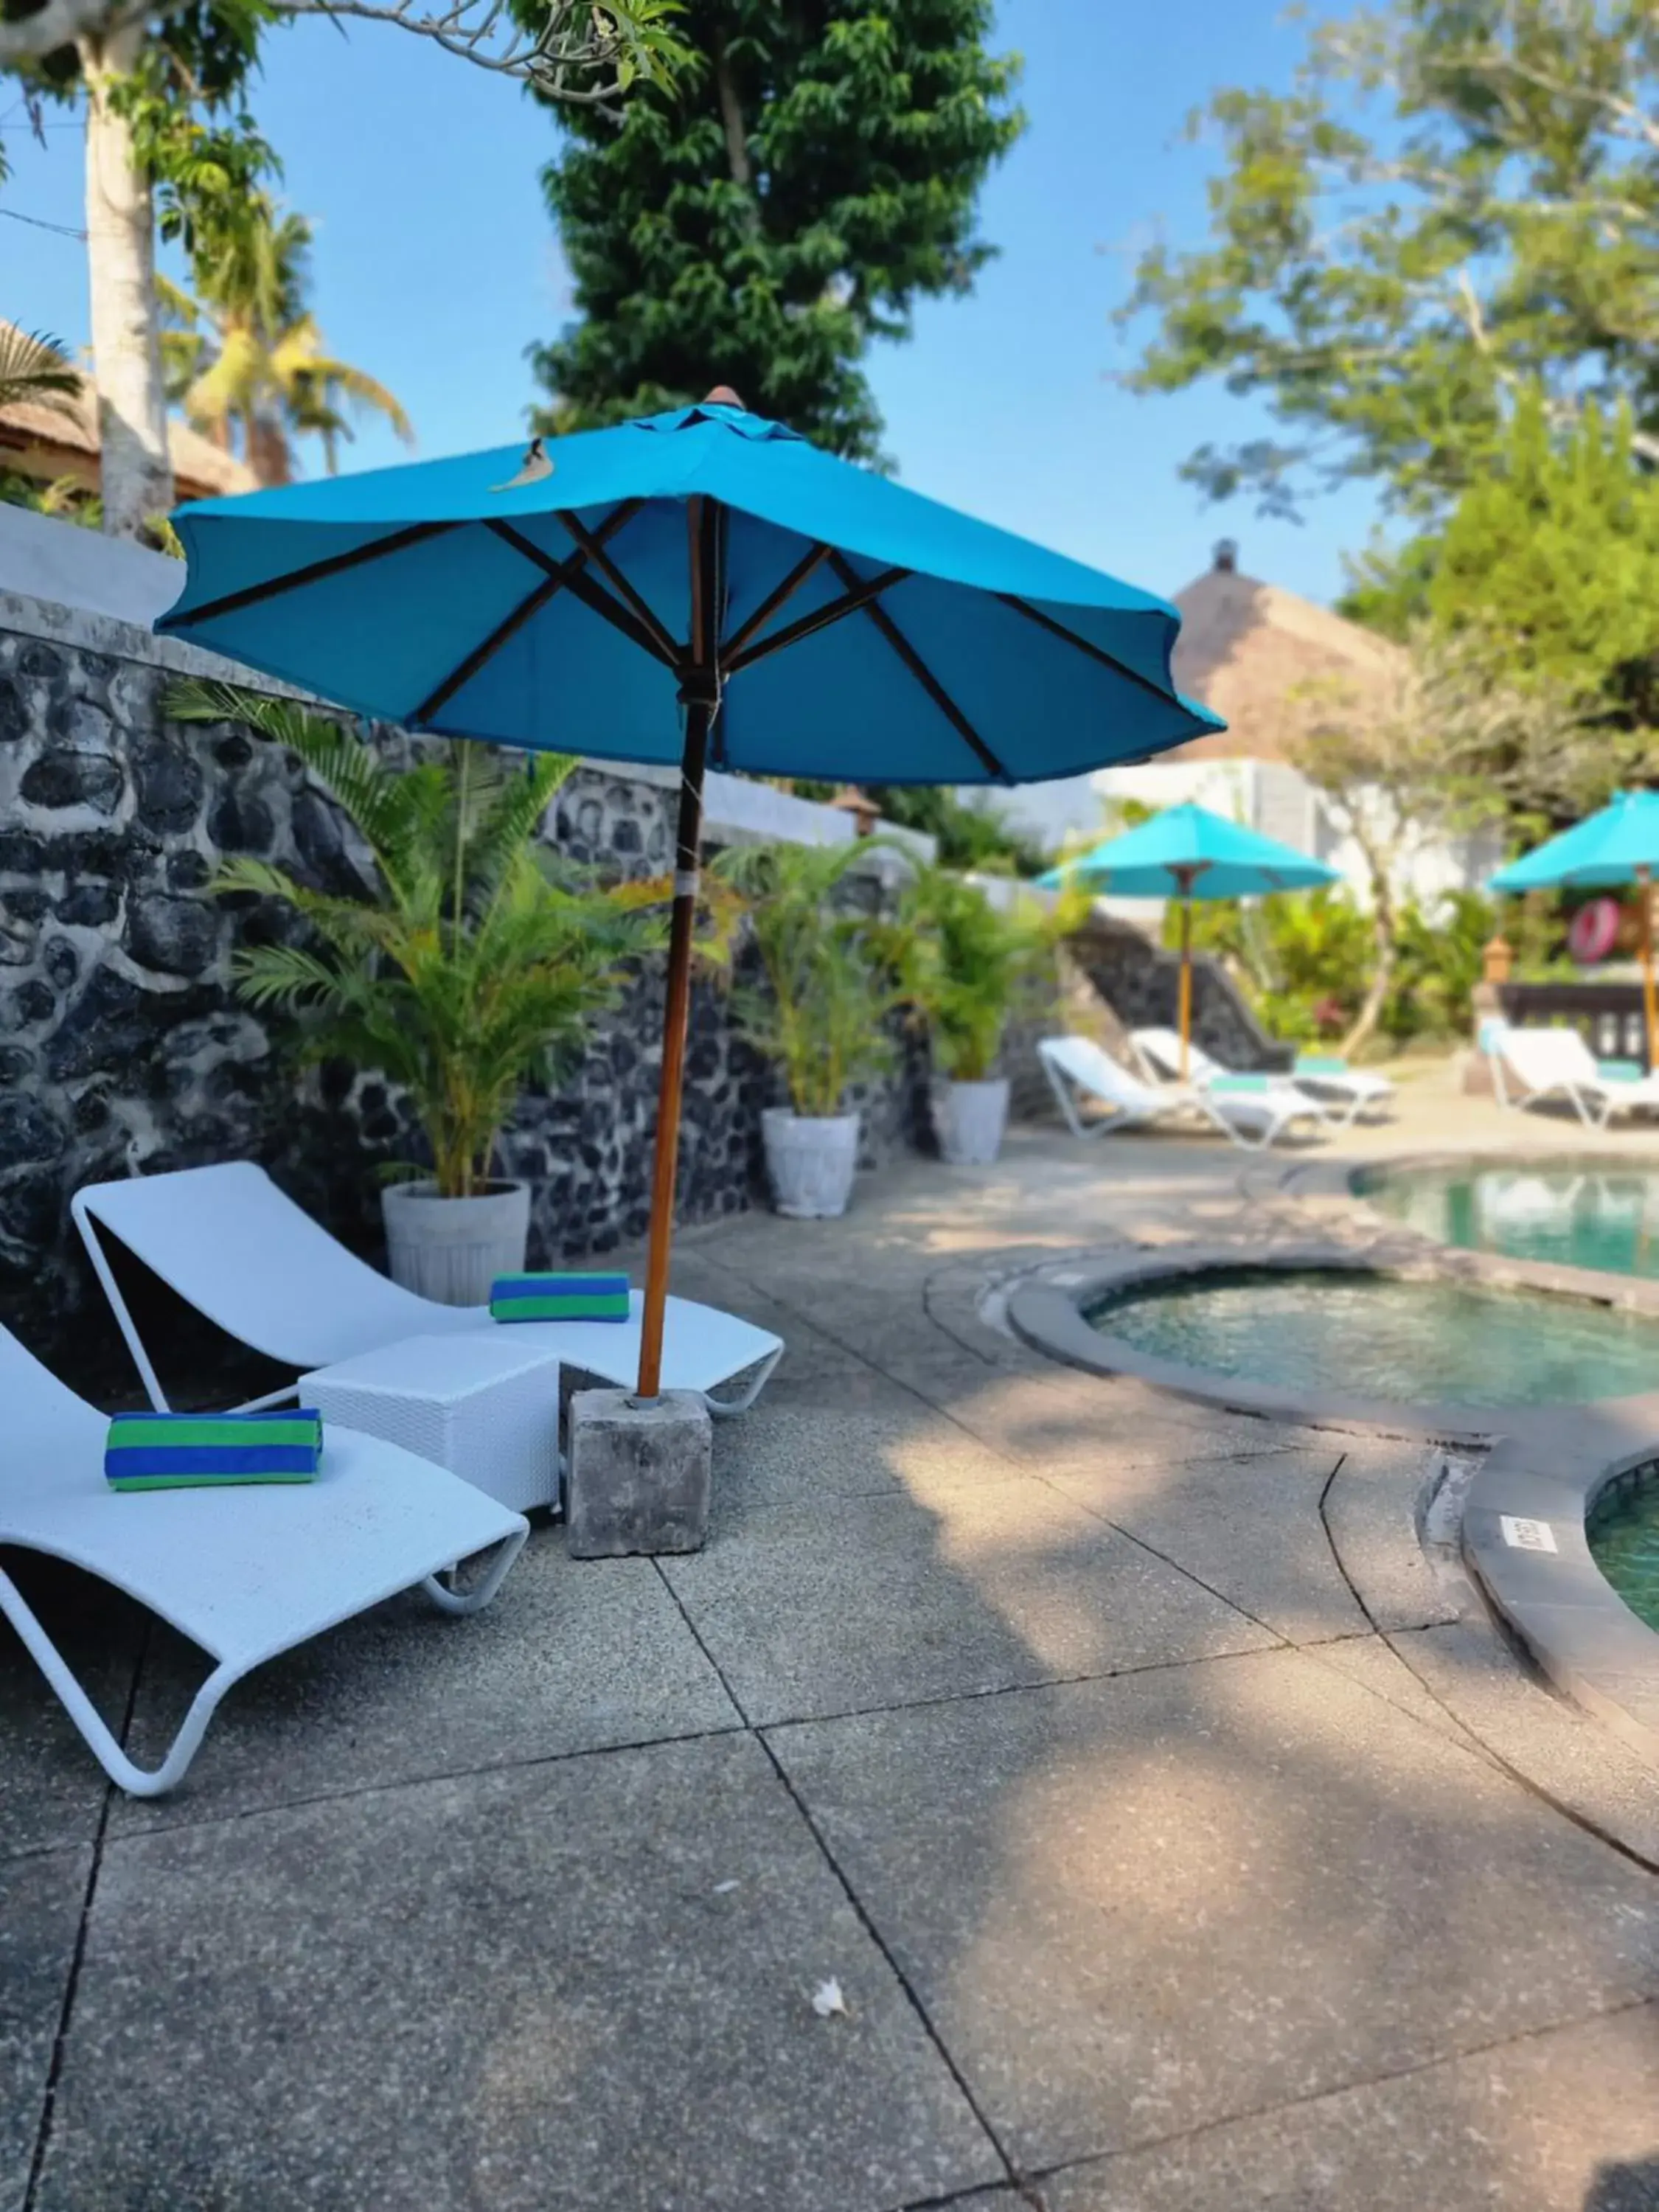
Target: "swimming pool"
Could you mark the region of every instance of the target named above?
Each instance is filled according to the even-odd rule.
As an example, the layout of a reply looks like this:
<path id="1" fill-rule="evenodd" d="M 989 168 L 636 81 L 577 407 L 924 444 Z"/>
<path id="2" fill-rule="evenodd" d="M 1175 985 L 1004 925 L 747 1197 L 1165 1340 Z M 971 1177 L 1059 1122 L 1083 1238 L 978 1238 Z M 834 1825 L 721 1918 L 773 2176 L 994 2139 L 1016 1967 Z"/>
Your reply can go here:
<path id="1" fill-rule="evenodd" d="M 1659 1629 L 1659 1473 L 1650 1469 L 1645 1479 L 1620 1486 L 1603 1495 L 1587 1518 L 1586 1532 L 1590 1551 L 1603 1575 L 1632 1611 L 1654 1629 Z"/>
<path id="2" fill-rule="evenodd" d="M 1370 1170 L 1356 1179 L 1354 1189 L 1375 1210 L 1440 1243 L 1524 1261 L 1554 1262 L 1630 1275 L 1659 1278 L 1659 1170 L 1569 1161 L 1528 1165 L 1429 1165 Z"/>
<path id="3" fill-rule="evenodd" d="M 1343 1395 L 1402 1404 L 1438 1402 L 1474 1407 L 1575 1403 L 1659 1388 L 1659 1321 L 1623 1310 L 1543 1292 L 1436 1279 L 1408 1279 L 1357 1269 L 1223 1269 L 1157 1280 L 1114 1294 L 1090 1306 L 1085 1317 L 1097 1331 L 1149 1356 L 1288 1392 Z"/>

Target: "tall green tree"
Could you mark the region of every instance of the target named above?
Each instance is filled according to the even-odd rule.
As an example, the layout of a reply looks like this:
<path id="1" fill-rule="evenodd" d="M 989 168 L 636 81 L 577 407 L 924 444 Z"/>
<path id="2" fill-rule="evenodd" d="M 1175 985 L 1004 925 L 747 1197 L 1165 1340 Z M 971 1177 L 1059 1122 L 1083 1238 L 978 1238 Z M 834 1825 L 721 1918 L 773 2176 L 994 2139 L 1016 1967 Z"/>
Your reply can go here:
<path id="1" fill-rule="evenodd" d="M 1214 495 L 1251 489 L 1271 508 L 1291 511 L 1310 492 L 1355 477 L 1377 479 L 1396 508 L 1431 514 L 1476 478 L 1494 458 L 1515 394 L 1535 386 L 1558 428 L 1590 397 L 1631 404 L 1632 443 L 1644 458 L 1659 458 L 1659 9 L 1651 0 L 1391 0 L 1312 27 L 1291 91 L 1224 90 L 1194 125 L 1219 135 L 1221 163 L 1210 187 L 1210 239 L 1194 251 L 1156 247 L 1142 257 L 1125 319 L 1147 337 L 1130 383 L 1143 392 L 1173 392 L 1208 379 L 1267 404 L 1276 434 L 1193 455 L 1188 472 Z"/>
<path id="2" fill-rule="evenodd" d="M 565 113 L 566 145 L 543 179 L 574 276 L 580 320 L 532 356 L 550 398 L 540 427 L 558 429 L 595 426 L 696 399 L 718 381 L 733 386 L 746 403 L 852 458 L 877 458 L 882 423 L 860 365 L 872 339 L 905 337 L 918 299 L 965 292 L 992 250 L 975 233 L 976 198 L 988 171 L 1024 127 L 1012 100 L 1018 61 L 989 52 L 990 0 L 690 0 L 675 28 L 692 54 L 669 86 L 641 87 L 627 104 L 620 125 L 581 110 Z"/>
<path id="3" fill-rule="evenodd" d="M 1542 400 L 1534 394 L 1517 409 L 1492 469 L 1462 493 L 1439 539 L 1425 595 L 1430 615 L 1443 630 L 1486 641 L 1514 680 L 1539 677 L 1566 685 L 1633 726 L 1659 726 L 1659 480 L 1636 462 L 1629 404 L 1607 420 L 1593 402 L 1567 434 L 1552 434 Z"/>

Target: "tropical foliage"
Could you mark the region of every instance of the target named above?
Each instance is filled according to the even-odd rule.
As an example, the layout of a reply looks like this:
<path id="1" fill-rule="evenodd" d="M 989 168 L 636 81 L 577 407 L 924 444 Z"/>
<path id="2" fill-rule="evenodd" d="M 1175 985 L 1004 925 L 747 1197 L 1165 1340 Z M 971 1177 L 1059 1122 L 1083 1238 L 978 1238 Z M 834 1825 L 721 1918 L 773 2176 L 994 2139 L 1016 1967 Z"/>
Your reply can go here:
<path id="1" fill-rule="evenodd" d="M 878 453 L 882 422 L 860 364 L 872 338 L 905 337 L 916 300 L 966 291 L 990 249 L 975 235 L 975 205 L 985 174 L 1023 127 L 1012 100 L 1018 64 L 988 52 L 991 0 L 848 0 L 832 7 L 779 8 L 774 0 L 689 0 L 674 28 L 691 52 L 671 86 L 638 86 L 617 120 L 588 111 L 565 115 L 566 148 L 544 174 L 547 197 L 573 276 L 579 321 L 534 356 L 550 402 L 540 428 L 588 428 L 698 399 L 717 381 L 732 385 L 747 404 L 843 453 L 868 459 Z"/>
<path id="2" fill-rule="evenodd" d="M 163 280 L 160 287 L 170 327 L 161 340 L 170 398 L 179 403 L 191 424 L 228 450 L 236 450 L 264 485 L 286 483 L 295 471 L 295 439 L 313 434 L 320 440 L 328 473 L 336 472 L 340 440 L 351 438 L 353 412 L 377 413 L 407 443 L 413 431 L 402 405 L 382 384 L 329 352 L 307 301 L 312 227 L 296 213 L 279 214 L 265 193 L 249 197 L 236 222 L 222 225 L 196 258 L 195 297 Z"/>
<path id="3" fill-rule="evenodd" d="M 1287 94 L 1227 88 L 1194 124 L 1219 137 L 1220 168 L 1210 188 L 1210 239 L 1189 252 L 1157 246 L 1143 255 L 1126 317 L 1149 334 L 1132 383 L 1145 392 L 1175 392 L 1206 379 L 1267 403 L 1279 434 L 1194 454 L 1189 472 L 1215 494 L 1246 488 L 1282 509 L 1322 488 L 1357 477 L 1376 480 L 1396 509 L 1431 514 L 1481 477 L 1497 456 L 1516 394 L 1535 387 L 1553 429 L 1569 424 L 1588 399 L 1629 403 L 1638 452 L 1659 453 L 1659 40 L 1651 0 L 1383 0 L 1309 26 L 1299 76 Z"/>
<path id="4" fill-rule="evenodd" d="M 1491 469 L 1460 496 L 1440 531 L 1419 536 L 1391 556 L 1372 553 L 1349 605 L 1393 632 L 1423 624 L 1480 646 L 1512 684 L 1552 684 L 1569 688 L 1590 704 L 1601 726 L 1651 732 L 1659 722 L 1659 481 L 1636 454 L 1633 414 L 1627 400 L 1607 416 L 1593 402 L 1565 428 L 1552 427 L 1543 395 L 1533 388 L 1520 396 Z"/>
<path id="5" fill-rule="evenodd" d="M 1224 962 L 1270 1034 L 1299 1043 L 1333 1042 L 1351 1030 L 1371 993 L 1376 967 L 1372 921 L 1347 892 L 1341 890 L 1278 895 L 1248 904 L 1196 902 L 1193 913 L 1193 946 Z M 1499 903 L 1478 893 L 1461 891 L 1427 911 L 1413 901 L 1402 902 L 1395 916 L 1396 947 L 1374 1027 L 1376 1038 L 1392 1049 L 1453 1042 L 1468 1035 L 1470 994 L 1481 975 L 1485 945 L 1500 929 L 1515 951 L 1516 976 L 1527 981 L 1576 972 L 1565 957 L 1563 925 L 1553 902 Z M 1174 910 L 1165 920 L 1166 941 L 1174 945 Z"/>
<path id="6" fill-rule="evenodd" d="M 27 403 L 59 412 L 72 412 L 83 380 L 58 341 L 42 333 L 29 333 L 17 325 L 0 320 L 0 407 Z"/>
<path id="7" fill-rule="evenodd" d="M 575 763 L 560 756 L 538 754 L 523 768 L 492 749 L 464 742 L 401 772 L 384 765 L 367 743 L 296 704 L 192 679 L 173 688 L 166 711 L 185 720 L 237 720 L 295 754 L 345 811 L 364 840 L 378 871 L 378 889 L 360 899 L 313 890 L 275 865 L 247 856 L 228 858 L 215 880 L 217 891 L 281 902 L 304 927 L 296 940 L 244 945 L 233 963 L 240 993 L 256 1009 L 297 1018 L 307 1059 L 337 1058 L 382 1073 L 405 1091 L 428 1137 L 441 1196 L 467 1197 L 489 1178 L 495 1145 L 526 1078 L 551 1078 L 580 1045 L 595 1015 L 616 1001 L 631 963 L 662 942 L 661 915 L 596 887 L 541 847 L 537 834 L 548 805 Z"/>
<path id="8" fill-rule="evenodd" d="M 866 842 L 827 847 L 777 843 L 727 848 L 711 870 L 717 892 L 737 896 L 747 926 L 736 933 L 732 1010 L 752 1044 L 782 1071 L 793 1110 L 803 1116 L 829 1116 L 842 1112 L 849 1088 L 891 1064 L 895 1048 L 884 1021 L 896 1003 L 896 989 L 881 957 L 887 944 L 871 917 L 850 902 L 850 877 L 872 848 Z M 745 977 L 742 956 L 744 941 L 753 947 L 758 975 Z"/>
<path id="9" fill-rule="evenodd" d="M 1054 922 L 1033 900 L 1003 912 L 973 883 L 941 867 L 920 871 L 901 897 L 892 941 L 892 962 L 899 991 L 929 1036 L 934 1067 L 942 1074 L 963 1082 L 981 1082 L 993 1075 L 1008 1020 L 1024 1000 L 1036 1004 L 1054 974 Z"/>

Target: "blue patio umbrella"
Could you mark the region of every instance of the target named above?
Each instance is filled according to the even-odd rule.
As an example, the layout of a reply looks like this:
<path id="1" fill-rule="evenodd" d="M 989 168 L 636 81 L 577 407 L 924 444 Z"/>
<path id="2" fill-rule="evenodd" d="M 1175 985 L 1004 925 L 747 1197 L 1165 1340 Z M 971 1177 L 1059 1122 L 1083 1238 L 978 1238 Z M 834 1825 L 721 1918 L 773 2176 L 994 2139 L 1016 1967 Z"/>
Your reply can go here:
<path id="1" fill-rule="evenodd" d="M 1651 885 L 1654 869 L 1659 866 L 1659 792 L 1617 793 L 1604 808 L 1498 872 L 1490 880 L 1491 890 L 1514 894 L 1542 888 L 1613 888 L 1633 883 L 1640 886 L 1640 954 L 1644 981 L 1644 1018 L 1650 1066 L 1659 1066 L 1659 1011 L 1656 1000 L 1651 915 Z"/>
<path id="2" fill-rule="evenodd" d="M 1329 884 L 1339 872 L 1312 857 L 1190 803 L 1173 806 L 1049 872 L 1038 880 L 1048 888 L 1075 884 L 1103 893 L 1130 897 L 1177 898 L 1181 902 L 1179 1015 L 1182 1079 L 1187 1077 L 1191 1020 L 1191 903 L 1194 899 L 1234 899 Z"/>
<path id="3" fill-rule="evenodd" d="M 823 453 L 783 426 L 750 414 L 723 387 L 702 403 L 600 432 L 191 505 L 175 518 L 190 565 L 182 597 L 157 625 L 362 712 L 452 737 L 678 767 L 682 773 L 640 1395 L 656 1395 L 668 1265 L 705 768 L 882 783 L 1015 784 L 1148 756 L 1222 724 L 1174 690 L 1170 660 L 1180 617 L 1167 603 Z"/>

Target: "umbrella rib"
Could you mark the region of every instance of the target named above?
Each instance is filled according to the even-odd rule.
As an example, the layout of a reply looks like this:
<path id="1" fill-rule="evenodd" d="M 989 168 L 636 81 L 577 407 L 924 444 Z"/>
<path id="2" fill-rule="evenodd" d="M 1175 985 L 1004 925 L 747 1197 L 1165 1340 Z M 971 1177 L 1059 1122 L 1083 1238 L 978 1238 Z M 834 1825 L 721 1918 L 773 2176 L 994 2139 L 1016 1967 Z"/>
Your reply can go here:
<path id="1" fill-rule="evenodd" d="M 605 550 L 602 538 L 588 529 L 572 512 L 560 512 L 558 520 L 580 549 L 602 574 L 654 639 L 661 656 L 678 661 L 683 651 L 680 646 L 639 591 Z"/>
<path id="2" fill-rule="evenodd" d="M 652 635 L 627 608 L 581 572 L 587 556 L 560 564 L 507 523 L 493 518 L 485 526 L 550 577 L 556 576 L 571 594 L 653 659 L 678 669 L 682 656 L 664 652 Z"/>
<path id="3" fill-rule="evenodd" d="M 258 584 L 247 586 L 166 618 L 167 628 L 179 629 L 246 607 L 394 553 L 459 526 L 450 520 L 415 525 L 369 544 L 331 556 Z"/>
<path id="4" fill-rule="evenodd" d="M 1007 771 L 914 647 L 872 595 L 861 601 L 863 610 L 908 672 L 988 771 L 998 778 L 1006 778 Z M 856 574 L 840 553 L 831 551 L 830 563 L 844 584 L 856 584 Z"/>
<path id="5" fill-rule="evenodd" d="M 840 554 L 826 547 L 826 556 L 847 587 L 842 598 L 828 603 L 725 661 L 726 673 L 733 674 L 800 641 L 858 611 L 877 611 L 873 604 L 881 594 L 914 573 L 904 567 L 890 568 L 869 580 L 860 580 Z"/>
<path id="6" fill-rule="evenodd" d="M 484 640 L 413 710 L 412 720 L 416 723 L 425 722 L 464 687 L 486 662 L 579 571 L 592 554 L 586 546 L 548 574 L 542 583 L 514 609 L 491 635 Z M 596 545 L 617 532 L 638 509 L 639 501 L 628 501 L 614 510 L 594 540 Z"/>
<path id="7" fill-rule="evenodd" d="M 788 573 L 721 648 L 729 666 L 732 657 L 741 654 L 744 647 L 828 556 L 831 548 L 822 543 L 814 544 L 802 559 Z"/>
<path id="8" fill-rule="evenodd" d="M 997 592 L 997 598 L 1024 617 L 1127 679 L 1166 704 L 1176 703 L 1172 694 L 1119 658 L 1081 637 L 1015 594 Z"/>
<path id="9" fill-rule="evenodd" d="M 475 647 L 413 712 L 409 720 L 416 726 L 425 723 L 454 696 L 510 639 L 561 587 L 561 579 L 548 576 L 509 613 L 491 634 Z"/>

